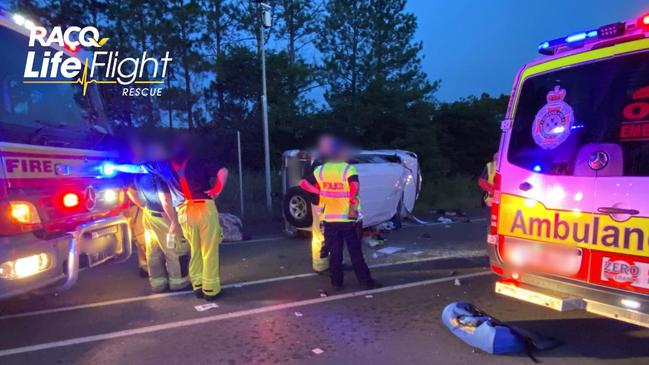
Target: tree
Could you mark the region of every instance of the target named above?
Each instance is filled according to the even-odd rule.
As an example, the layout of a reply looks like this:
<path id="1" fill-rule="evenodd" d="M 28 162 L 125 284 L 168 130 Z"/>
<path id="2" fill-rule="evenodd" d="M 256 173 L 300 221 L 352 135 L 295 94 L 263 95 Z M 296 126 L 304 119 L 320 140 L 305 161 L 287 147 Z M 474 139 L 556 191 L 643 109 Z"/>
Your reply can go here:
<path id="1" fill-rule="evenodd" d="M 181 76 L 184 82 L 183 88 L 184 88 L 183 102 L 185 109 L 187 124 L 190 129 L 195 128 L 193 106 L 198 100 L 199 96 L 193 91 L 192 78 L 205 69 L 204 57 L 199 46 L 199 42 L 205 29 L 205 19 L 203 10 L 196 0 L 184 1 L 186 0 L 171 0 L 169 10 L 170 20 L 168 24 L 172 28 L 167 30 L 170 34 L 168 47 L 178 55 L 174 58 L 179 61 L 182 70 Z"/>
<path id="2" fill-rule="evenodd" d="M 430 149 L 422 139 L 426 137 L 428 146 L 434 142 L 433 128 L 431 120 L 434 109 L 434 100 L 432 95 L 438 86 L 437 82 L 429 82 L 426 74 L 422 71 L 420 54 L 423 44 L 413 41 L 417 25 L 415 15 L 405 12 L 405 0 L 330 0 L 327 4 L 327 14 L 317 45 L 324 58 L 323 75 L 326 86 L 325 97 L 331 109 L 331 128 L 367 146 L 413 149 L 413 140 L 421 148 Z"/>
<path id="3" fill-rule="evenodd" d="M 279 2 L 279 20 L 277 38 L 286 42 L 287 63 L 290 67 L 286 70 L 289 92 L 289 97 L 293 100 L 292 107 L 297 107 L 301 97 L 306 88 L 311 88 L 315 82 L 316 70 L 312 65 L 307 64 L 300 53 L 303 48 L 313 44 L 320 29 L 320 25 L 322 18 L 321 14 L 324 6 L 322 2 L 311 0 L 283 0 Z M 311 76 L 309 82 L 298 85 L 298 74 L 304 74 L 305 72 Z"/>
<path id="4" fill-rule="evenodd" d="M 203 7 L 209 10 L 206 16 L 207 31 L 204 35 L 203 43 L 207 44 L 208 53 L 206 51 L 207 61 L 207 69 L 214 72 L 214 79 L 206 91 L 206 96 L 212 96 L 214 91 L 216 95 L 216 104 L 211 97 L 205 101 L 213 110 L 212 117 L 214 123 L 223 124 L 226 119 L 226 108 L 225 91 L 219 69 L 219 60 L 225 56 L 227 41 L 233 31 L 232 27 L 231 14 L 232 6 L 231 1 L 221 0 L 212 0 L 204 2 Z"/>
<path id="5" fill-rule="evenodd" d="M 500 136 L 500 123 L 507 108 L 508 96 L 502 95 L 493 98 L 487 94 L 482 94 L 479 98 L 472 97 L 449 103 L 442 104 L 436 112 L 433 120 L 437 136 L 437 141 L 441 154 L 449 160 L 449 173 L 454 174 L 460 174 L 472 176 L 477 176 L 482 170 L 485 164 L 497 150 Z"/>

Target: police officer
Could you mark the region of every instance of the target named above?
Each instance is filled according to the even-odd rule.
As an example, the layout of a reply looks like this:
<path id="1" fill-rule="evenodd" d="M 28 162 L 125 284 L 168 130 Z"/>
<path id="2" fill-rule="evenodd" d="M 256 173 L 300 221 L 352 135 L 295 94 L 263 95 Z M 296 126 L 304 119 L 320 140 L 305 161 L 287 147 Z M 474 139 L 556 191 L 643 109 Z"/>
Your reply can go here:
<path id="1" fill-rule="evenodd" d="M 359 282 L 367 289 L 377 288 L 378 284 L 373 280 L 363 256 L 360 234 L 358 234 L 360 203 L 359 193 L 360 185 L 356 168 L 352 165 L 346 162 L 347 152 L 344 146 L 337 144 L 332 148 L 332 158 L 314 170 L 314 175 L 319 191 L 319 205 L 322 210 L 322 219 L 324 223 L 324 233 L 325 245 L 330 251 L 330 265 L 331 283 L 334 289 L 340 289 L 343 284 L 343 248 L 346 243 L 354 271 Z"/>
<path id="2" fill-rule="evenodd" d="M 312 266 L 313 270 L 319 273 L 325 273 L 329 268 L 329 249 L 325 245 L 324 236 L 321 227 L 321 218 L 322 212 L 319 206 L 319 190 L 316 186 L 316 181 L 313 172 L 316 168 L 322 165 L 329 157 L 332 147 L 335 142 L 335 137 L 326 133 L 318 139 L 317 146 L 317 153 L 309 168 L 305 170 L 304 177 L 300 183 L 300 187 L 304 190 L 310 193 L 311 197 L 312 224 L 311 231 L 311 248 Z"/>
<path id="3" fill-rule="evenodd" d="M 483 202 L 487 207 L 491 207 L 493 198 L 494 188 L 494 179 L 496 174 L 498 155 L 498 153 L 495 153 L 491 161 L 487 163 L 479 179 L 478 184 L 484 192 Z"/>
<path id="4" fill-rule="evenodd" d="M 203 297 L 209 301 L 214 300 L 221 290 L 219 263 L 219 246 L 222 240 L 222 230 L 219 223 L 218 213 L 214 199 L 218 197 L 225 186 L 228 176 L 228 170 L 217 163 L 213 161 L 197 158 L 191 150 L 191 143 L 188 136 L 181 136 L 175 141 L 174 152 L 174 158 L 166 164 L 159 164 L 156 169 L 158 174 L 163 176 L 170 189 L 170 199 L 163 199 L 163 209 L 172 216 L 176 216 L 183 233 L 189 244 L 191 251 L 191 256 L 189 264 L 189 273 L 193 289 L 197 297 Z M 168 232 L 174 234 L 179 231 L 178 225 L 173 224 L 173 219 Z M 215 182 L 212 186 L 210 182 L 214 177 Z"/>

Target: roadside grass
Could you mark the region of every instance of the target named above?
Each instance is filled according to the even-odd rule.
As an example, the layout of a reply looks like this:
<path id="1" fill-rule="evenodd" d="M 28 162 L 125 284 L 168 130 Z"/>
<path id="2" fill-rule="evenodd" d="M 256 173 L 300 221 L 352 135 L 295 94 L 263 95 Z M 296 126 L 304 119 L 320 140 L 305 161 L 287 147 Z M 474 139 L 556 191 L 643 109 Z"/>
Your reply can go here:
<path id="1" fill-rule="evenodd" d="M 467 210 L 481 207 L 482 191 L 477 185 L 476 179 L 470 176 L 458 175 L 459 176 L 445 177 L 433 180 L 424 181 L 422 187 L 421 193 L 415 208 L 415 213 L 428 213 L 434 209 L 459 210 Z"/>
<path id="2" fill-rule="evenodd" d="M 281 178 L 277 172 L 271 172 L 271 186 L 273 209 L 272 213 L 269 217 L 266 206 L 265 183 L 265 179 L 263 171 L 243 170 L 243 187 L 244 209 L 243 220 L 245 224 L 268 223 L 274 221 L 278 221 L 281 217 L 281 204 L 282 200 L 281 183 Z M 241 217 L 239 179 L 238 171 L 235 169 L 231 169 L 227 184 L 223 192 L 217 201 L 217 205 L 220 212 L 231 213 Z"/>

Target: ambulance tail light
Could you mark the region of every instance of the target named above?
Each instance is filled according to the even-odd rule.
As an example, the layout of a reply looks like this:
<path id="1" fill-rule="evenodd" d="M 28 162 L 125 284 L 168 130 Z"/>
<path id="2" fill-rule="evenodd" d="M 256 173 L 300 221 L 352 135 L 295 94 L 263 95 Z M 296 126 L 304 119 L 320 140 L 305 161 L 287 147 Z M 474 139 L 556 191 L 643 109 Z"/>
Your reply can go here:
<path id="1" fill-rule="evenodd" d="M 492 203 L 491 208 L 490 219 L 489 232 L 487 240 L 489 244 L 494 244 L 494 245 L 498 243 L 498 238 L 497 234 L 498 230 L 499 206 L 500 199 L 501 181 L 501 174 L 497 172 L 494 177 L 494 191 Z"/>

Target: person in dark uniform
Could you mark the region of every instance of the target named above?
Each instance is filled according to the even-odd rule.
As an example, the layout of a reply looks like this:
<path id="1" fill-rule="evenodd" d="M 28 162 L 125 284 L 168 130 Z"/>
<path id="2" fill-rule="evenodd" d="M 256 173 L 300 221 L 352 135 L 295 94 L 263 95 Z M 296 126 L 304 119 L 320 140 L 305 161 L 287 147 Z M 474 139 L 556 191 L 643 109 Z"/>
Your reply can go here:
<path id="1" fill-rule="evenodd" d="M 209 301 L 214 300 L 221 290 L 219 263 L 219 246 L 222 240 L 222 230 L 219 224 L 218 211 L 214 200 L 219 196 L 225 186 L 228 176 L 228 170 L 217 162 L 213 160 L 200 158 L 191 149 L 192 145 L 188 136 L 181 136 L 175 141 L 172 160 L 157 164 L 150 169 L 162 177 L 169 188 L 170 193 L 169 197 L 163 197 L 162 203 L 164 211 L 171 216 L 176 216 L 185 238 L 188 240 L 191 252 L 189 271 L 192 286 L 197 297 L 204 297 Z M 168 232 L 173 234 L 178 233 L 179 227 L 173 224 L 173 219 Z"/>
<path id="2" fill-rule="evenodd" d="M 172 218 L 165 213 L 162 205 L 161 196 L 169 196 L 167 185 L 161 182 L 158 176 L 151 174 L 139 174 L 134 177 L 133 182 L 126 192 L 132 202 L 141 209 L 144 229 L 144 237 L 146 261 L 152 291 L 157 293 L 169 290 L 176 291 L 186 289 L 190 284 L 188 275 L 189 247 L 185 239 L 180 237 L 169 242 L 167 235 L 169 231 Z M 152 153 L 153 148 L 148 151 Z"/>
<path id="3" fill-rule="evenodd" d="M 326 134 L 319 137 L 317 144 L 317 154 L 310 165 L 305 169 L 303 177 L 300 183 L 300 187 L 308 193 L 311 199 L 312 222 L 311 231 L 311 246 L 312 268 L 318 273 L 325 273 L 329 268 L 329 250 L 325 243 L 324 236 L 321 227 L 321 211 L 319 207 L 319 191 L 314 188 L 316 182 L 313 173 L 315 169 L 323 164 L 330 156 L 332 147 L 335 142 L 335 136 Z"/>
<path id="4" fill-rule="evenodd" d="M 324 223 L 324 233 L 325 245 L 330 251 L 330 263 L 331 284 L 334 289 L 340 289 L 343 284 L 343 248 L 346 243 L 355 274 L 359 282 L 367 289 L 372 289 L 380 286 L 373 279 L 363 256 L 360 236 L 358 230 L 361 205 L 359 192 L 360 188 L 360 181 L 355 167 L 347 162 L 347 147 L 337 143 L 332 146 L 332 153 L 328 161 L 315 169 L 314 174 L 316 184 L 312 188 L 319 192 L 319 205 L 322 210 L 322 219 Z"/>

